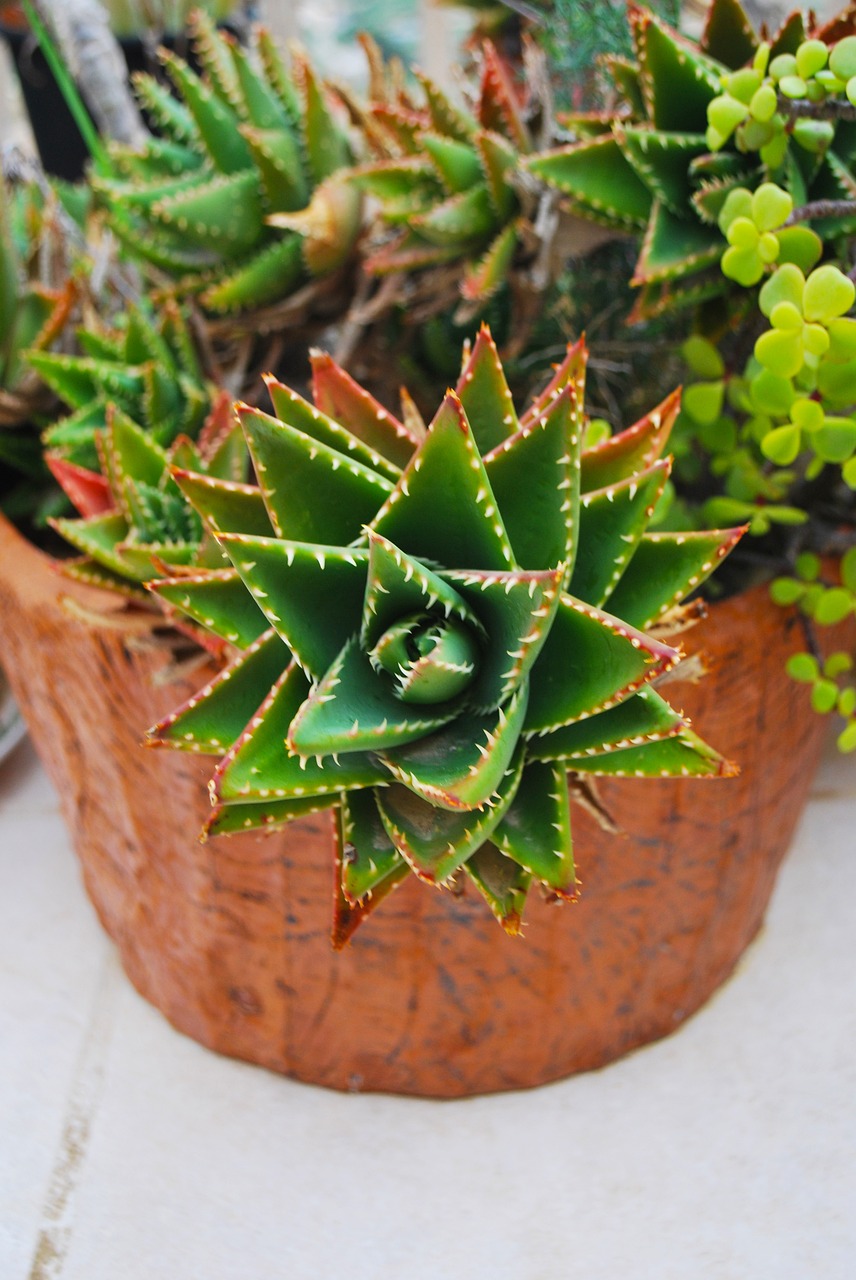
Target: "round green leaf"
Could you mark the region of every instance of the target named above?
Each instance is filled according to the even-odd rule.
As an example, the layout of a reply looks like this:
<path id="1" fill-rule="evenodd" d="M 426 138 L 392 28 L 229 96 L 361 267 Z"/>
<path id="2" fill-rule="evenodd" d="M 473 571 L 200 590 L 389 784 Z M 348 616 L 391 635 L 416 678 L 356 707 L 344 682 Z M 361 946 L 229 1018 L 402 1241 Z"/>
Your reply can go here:
<path id="1" fill-rule="evenodd" d="M 805 226 L 800 225 L 789 227 L 782 227 L 775 233 L 779 244 L 778 260 L 780 264 L 795 264 L 804 274 L 810 271 L 820 259 L 823 249 L 823 242 L 816 232 Z"/>
<path id="2" fill-rule="evenodd" d="M 709 340 L 699 335 L 693 335 L 684 342 L 681 348 L 683 358 L 693 372 L 702 378 L 711 380 L 721 378 L 725 370 L 724 362 L 716 346 Z"/>
<path id="3" fill-rule="evenodd" d="M 803 367 L 804 355 L 800 334 L 793 331 L 771 329 L 760 337 L 756 343 L 754 353 L 760 364 L 782 378 L 791 378 L 797 375 Z"/>
<path id="4" fill-rule="evenodd" d="M 829 69 L 842 81 L 847 82 L 851 77 L 856 76 L 856 36 L 847 36 L 836 43 L 829 56 Z"/>
<path id="5" fill-rule="evenodd" d="M 803 296 L 803 312 L 807 321 L 829 322 L 836 317 L 842 316 L 850 309 L 856 297 L 856 287 L 850 279 L 836 267 L 830 264 L 825 264 L 812 271 L 806 281 Z"/>
<path id="6" fill-rule="evenodd" d="M 762 312 L 769 317 L 774 307 L 783 302 L 791 302 L 801 313 L 803 309 L 803 295 L 806 282 L 802 272 L 795 264 L 787 263 L 778 267 L 765 283 L 760 292 L 759 305 Z"/>
<path id="7" fill-rule="evenodd" d="M 848 418 L 827 416 L 822 427 L 815 432 L 812 438 L 812 444 L 815 451 L 825 462 L 842 464 L 850 459 L 856 449 L 856 420 Z"/>
<path id="8" fill-rule="evenodd" d="M 805 41 L 798 47 L 795 55 L 797 71 L 802 78 L 807 80 L 816 75 L 820 70 L 826 66 L 829 55 L 829 47 L 820 40 L 814 39 Z"/>
<path id="9" fill-rule="evenodd" d="M 771 231 L 780 226 L 787 220 L 793 209 L 793 200 L 790 194 L 775 184 L 770 182 L 761 184 L 752 196 L 752 219 L 760 232 Z"/>
<path id="10" fill-rule="evenodd" d="M 822 625 L 835 625 L 842 621 L 852 612 L 854 605 L 854 599 L 852 593 L 843 587 L 834 587 L 827 590 L 818 602 L 814 615 L 816 621 Z"/>
<path id="11" fill-rule="evenodd" d="M 812 709 L 821 714 L 827 714 L 835 708 L 838 697 L 838 689 L 836 684 L 832 681 L 820 678 L 814 685 L 811 696 Z"/>
<path id="12" fill-rule="evenodd" d="M 788 466 L 795 460 L 800 451 L 801 433 L 798 427 L 793 424 L 787 424 L 773 430 L 766 435 L 761 443 L 762 451 L 767 458 L 779 466 Z"/>
<path id="13" fill-rule="evenodd" d="M 792 578 L 777 578 L 771 583 L 770 592 L 772 600 L 779 606 L 788 606 L 794 604 L 801 598 L 805 589 L 803 584 Z"/>
<path id="14" fill-rule="evenodd" d="M 786 664 L 787 674 L 793 679 L 801 683 L 812 683 L 819 677 L 819 666 L 814 656 L 806 652 L 801 652 L 791 655 Z"/>
<path id="15" fill-rule="evenodd" d="M 843 584 L 851 591 L 856 593 L 856 547 L 851 547 L 844 554 L 841 561 L 841 574 Z"/>

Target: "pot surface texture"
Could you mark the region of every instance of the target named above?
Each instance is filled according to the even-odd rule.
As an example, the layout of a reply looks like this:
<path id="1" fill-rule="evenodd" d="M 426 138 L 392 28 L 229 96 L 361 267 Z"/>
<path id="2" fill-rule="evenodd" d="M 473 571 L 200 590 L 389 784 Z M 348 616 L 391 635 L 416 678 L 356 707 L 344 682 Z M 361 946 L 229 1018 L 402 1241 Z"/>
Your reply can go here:
<path id="1" fill-rule="evenodd" d="M 610 837 L 574 805 L 575 848 L 583 893 L 579 903 L 558 907 L 531 896 L 523 938 L 508 938 L 473 893 L 459 897 L 424 886 L 411 877 L 360 929 L 343 953 L 329 945 L 334 876 L 330 817 L 327 813 L 292 823 L 282 834 L 196 840 L 208 807 L 206 784 L 213 760 L 140 747 L 145 729 L 202 684 L 158 684 L 166 656 L 63 607 L 63 594 L 103 611 L 104 597 L 68 583 L 5 522 L 0 525 L 0 642 L 14 693 L 59 796 L 91 898 L 134 984 L 177 1028 L 217 1051 L 252 1061 L 295 1078 L 331 1087 L 449 1097 L 532 1086 L 603 1064 L 678 1027 L 726 978 L 760 926 L 779 866 L 806 798 L 825 734 L 825 721 L 810 711 L 806 690 L 785 676 L 785 658 L 804 644 L 798 619 L 770 604 L 763 586 L 712 607 L 709 618 L 683 638 L 687 653 L 703 652 L 712 673 L 698 683 L 671 686 L 669 699 L 692 716 L 696 730 L 742 768 L 739 777 L 722 780 L 614 780 L 601 783 L 601 796 L 625 833 Z"/>

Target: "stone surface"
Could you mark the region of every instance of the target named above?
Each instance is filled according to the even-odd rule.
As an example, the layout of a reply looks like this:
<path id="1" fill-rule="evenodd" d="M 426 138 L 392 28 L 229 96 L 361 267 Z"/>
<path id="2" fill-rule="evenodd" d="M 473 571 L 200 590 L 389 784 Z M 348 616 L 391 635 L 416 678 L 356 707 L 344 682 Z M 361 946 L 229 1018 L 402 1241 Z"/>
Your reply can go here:
<path id="1" fill-rule="evenodd" d="M 763 931 L 718 996 L 674 1035 L 607 1068 L 537 1090 L 446 1103 L 319 1090 L 215 1055 L 176 1033 L 127 983 L 82 894 L 53 792 L 30 752 L 24 747 L 0 771 L 0 1276 L 5 1280 L 245 1280 L 252 1275 L 292 1280 L 480 1280 L 488 1277 L 545 1280 L 580 1274 L 595 1280 L 745 1280 L 851 1279 L 856 1248 L 856 1107 L 856 967 L 854 822 L 856 798 L 851 762 L 828 756 L 776 889 Z"/>

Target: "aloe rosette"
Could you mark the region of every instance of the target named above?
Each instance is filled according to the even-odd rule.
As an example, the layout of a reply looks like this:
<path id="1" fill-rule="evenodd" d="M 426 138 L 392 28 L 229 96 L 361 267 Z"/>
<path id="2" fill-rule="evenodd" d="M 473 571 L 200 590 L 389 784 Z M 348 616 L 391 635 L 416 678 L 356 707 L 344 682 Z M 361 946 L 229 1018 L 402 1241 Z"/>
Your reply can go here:
<path id="1" fill-rule="evenodd" d="M 136 93 L 158 130 L 142 149 L 114 146 L 109 151 L 115 174 L 93 179 L 111 226 L 136 260 L 146 260 L 169 278 L 178 293 L 198 295 L 204 307 L 212 313 L 234 313 L 286 300 L 302 286 L 333 273 L 349 256 L 360 227 L 360 195 L 340 175 L 351 159 L 349 143 L 312 68 L 303 56 L 296 53 L 289 71 L 269 33 L 259 30 L 251 52 L 217 30 L 205 15 L 197 11 L 193 24 L 200 75 L 176 54 L 163 51 L 161 57 L 176 95 L 150 74 L 135 78 Z"/>
<path id="2" fill-rule="evenodd" d="M 724 245 L 717 223 L 729 193 L 739 187 L 752 191 L 771 179 L 787 190 L 798 205 L 807 201 L 852 198 L 852 164 L 856 139 L 851 123 L 823 124 L 829 145 L 817 147 L 797 129 L 781 127 L 781 148 L 760 152 L 733 126 L 749 117 L 750 105 L 764 79 L 762 66 L 794 53 L 809 35 L 819 42 L 838 40 L 853 21 L 852 13 L 826 27 L 814 28 L 797 12 L 791 14 L 771 41 L 763 44 L 738 0 L 713 0 L 698 44 L 684 36 L 648 10 L 632 4 L 627 7 L 635 58 L 607 58 L 618 102 L 608 110 L 567 116 L 566 123 L 577 141 L 524 160 L 527 170 L 561 191 L 575 213 L 605 225 L 643 234 L 633 282 L 641 288 L 636 314 L 651 315 L 672 306 L 693 305 L 730 288 L 718 268 Z M 803 266 L 800 228 L 780 232 L 780 260 L 792 260 Z M 828 239 L 845 225 L 839 217 L 820 219 L 816 228 Z"/>
<path id="3" fill-rule="evenodd" d="M 520 178 L 520 157 L 536 148 L 533 126 L 539 117 L 532 93 L 516 84 L 514 74 L 489 40 L 481 48 L 481 74 L 471 111 L 455 105 L 429 77 L 417 72 L 424 100 L 386 78 L 371 46 L 373 100 L 367 112 L 357 113 L 364 134 L 376 158 L 353 171 L 353 182 L 378 201 L 381 219 L 392 235 L 365 258 L 366 270 L 377 275 L 416 271 L 458 262 L 465 264 L 459 288 L 466 307 L 483 304 L 499 289 L 522 259 L 531 259 L 537 240 L 534 227 L 540 184 L 529 183 L 529 192 Z"/>
<path id="4" fill-rule="evenodd" d="M 178 466 L 239 486 L 247 478 L 248 458 L 243 435 L 232 411 L 231 396 L 221 390 L 195 441 L 186 435 L 179 435 L 165 448 L 116 406 L 108 406 L 105 426 L 94 434 L 101 467 L 96 471 L 68 459 L 59 452 L 46 453 L 48 467 L 79 515 L 51 520 L 56 531 L 79 552 L 79 557 L 59 562 L 64 575 L 110 591 L 138 604 L 153 604 L 152 597 L 142 586 L 154 577 L 185 571 L 191 566 L 221 567 L 227 562 L 172 476 Z"/>
<path id="5" fill-rule="evenodd" d="M 246 406 L 238 410 L 259 481 L 254 491 L 183 471 L 175 476 L 232 563 L 228 570 L 161 580 L 152 587 L 170 606 L 237 646 L 238 657 L 202 691 L 151 731 L 152 743 L 221 757 L 210 785 L 214 807 L 207 834 L 278 828 L 297 816 L 332 807 L 336 812 L 338 887 L 333 941 L 341 946 L 369 911 L 409 874 L 438 887 L 471 880 L 508 932 L 519 932 L 526 893 L 533 881 L 558 900 L 576 895 L 568 778 L 580 785 L 598 776 L 720 776 L 733 768 L 700 739 L 653 685 L 682 655 L 650 629 L 681 614 L 680 602 L 719 562 L 742 532 L 652 533 L 647 528 L 670 469 L 662 455 L 679 402 L 676 393 L 632 428 L 584 450 L 584 348 L 573 345 L 536 401 L 518 417 L 491 335 L 484 328 L 427 430 L 410 410 L 399 421 L 325 355 L 313 356 L 314 405 L 273 379 L 269 385 L 276 417 Z"/>
<path id="6" fill-rule="evenodd" d="M 76 333 L 80 354 L 30 350 L 25 359 L 35 373 L 72 411 L 47 428 L 42 439 L 49 452 L 85 468 L 99 469 L 98 434 L 106 428 L 111 405 L 144 428 L 158 445 L 166 448 L 180 435 L 196 437 L 212 405 L 213 388 L 205 376 L 186 316 L 176 303 L 169 301 L 156 318 L 147 307 L 129 306 L 116 327 L 81 328 Z"/>

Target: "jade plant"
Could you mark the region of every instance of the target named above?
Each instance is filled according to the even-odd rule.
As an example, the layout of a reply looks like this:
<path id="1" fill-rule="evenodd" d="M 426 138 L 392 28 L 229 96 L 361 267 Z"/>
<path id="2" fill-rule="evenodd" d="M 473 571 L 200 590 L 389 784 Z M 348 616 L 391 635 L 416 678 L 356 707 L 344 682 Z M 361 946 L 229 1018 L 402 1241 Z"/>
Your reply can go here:
<path id="1" fill-rule="evenodd" d="M 733 773 L 733 766 L 697 736 L 656 685 L 682 658 L 670 640 L 691 609 L 680 602 L 719 564 L 743 530 L 653 534 L 648 527 L 670 472 L 664 451 L 679 402 L 677 393 L 619 435 L 592 440 L 583 406 L 586 352 L 575 343 L 527 411 L 517 414 L 491 334 L 484 327 L 427 430 L 407 399 L 401 419 L 392 416 L 327 355 L 313 355 L 313 403 L 273 378 L 268 381 L 275 417 L 245 405 L 238 411 L 259 484 L 253 489 L 180 468 L 173 475 L 231 562 L 228 569 L 161 579 L 152 588 L 167 606 L 235 646 L 237 657 L 212 682 L 150 732 L 151 743 L 220 757 L 210 785 L 214 806 L 207 834 L 276 829 L 301 814 L 335 810 L 337 875 L 334 941 L 340 947 L 370 911 L 409 874 L 440 888 L 471 882 L 509 933 L 520 931 L 527 892 L 534 882 L 557 901 L 577 895 L 568 790 L 583 795 L 597 776 L 716 777 Z"/>
<path id="2" fill-rule="evenodd" d="M 341 169 L 351 161 L 350 145 L 308 61 L 296 53 L 292 72 L 284 64 L 275 43 L 264 30 L 257 32 L 254 50 L 246 50 L 198 11 L 193 20 L 195 54 L 202 69 L 199 75 L 179 55 L 162 50 L 162 60 L 174 93 L 155 77 L 144 73 L 134 80 L 139 99 L 158 129 L 142 148 L 114 145 L 109 150 L 109 175 L 101 171 L 93 180 L 109 222 L 133 259 L 155 267 L 181 296 L 197 296 L 204 308 L 213 313 L 243 312 L 287 299 L 303 286 L 332 274 L 349 257 L 360 226 L 360 200 L 355 188 L 341 178 Z"/>
<path id="3" fill-rule="evenodd" d="M 635 56 L 608 59 L 618 100 L 606 110 L 570 113 L 564 118 L 576 141 L 525 161 L 526 168 L 560 190 L 577 213 L 609 226 L 643 234 L 633 282 L 640 287 L 637 315 L 644 316 L 726 294 L 730 284 L 719 269 L 723 240 L 718 223 L 725 200 L 736 187 L 754 189 L 766 179 L 774 179 L 797 203 L 850 198 L 855 138 L 852 123 L 818 120 L 814 102 L 799 120 L 797 103 L 783 92 L 795 93 L 804 82 L 796 76 L 783 78 L 784 90 L 766 72 L 790 67 L 800 50 L 809 50 L 817 63 L 820 48 L 840 41 L 853 24 L 852 12 L 825 27 L 813 28 L 799 13 L 791 14 L 771 41 L 762 41 L 737 0 L 713 0 L 697 45 L 650 11 L 631 4 L 627 10 Z M 788 227 L 779 234 L 779 258 L 804 266 L 805 243 L 798 229 Z M 829 242 L 853 221 L 830 207 L 818 228 Z"/>

